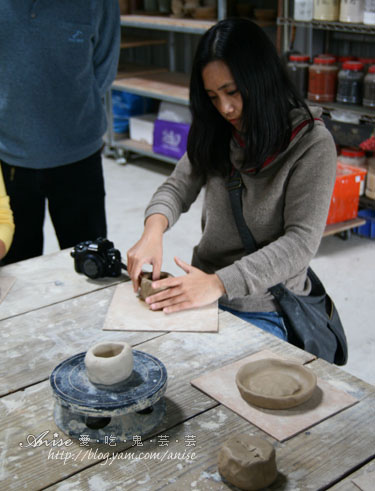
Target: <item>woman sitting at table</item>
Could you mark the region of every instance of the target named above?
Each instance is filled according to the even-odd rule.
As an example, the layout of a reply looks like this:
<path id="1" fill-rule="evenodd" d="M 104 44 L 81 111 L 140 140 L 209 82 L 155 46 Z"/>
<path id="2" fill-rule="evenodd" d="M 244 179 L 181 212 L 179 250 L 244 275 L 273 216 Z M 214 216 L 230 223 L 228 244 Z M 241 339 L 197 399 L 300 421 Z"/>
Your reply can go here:
<path id="1" fill-rule="evenodd" d="M 262 29 L 248 19 L 235 18 L 220 21 L 202 36 L 193 63 L 190 87 L 192 121 L 186 154 L 180 160 L 171 176 L 157 189 L 146 210 L 144 231 L 140 239 L 127 253 L 128 269 L 135 291 L 138 290 L 143 264 L 153 264 L 154 287 L 168 287 L 163 291 L 147 298 L 150 308 L 168 313 L 206 305 L 218 299 L 220 307 L 283 339 L 287 339 L 285 324 L 276 302 L 267 288 L 282 282 L 293 292 L 307 295 L 312 285 L 306 275 L 309 264 L 317 250 L 325 227 L 335 175 L 336 163 L 336 149 L 331 135 L 319 118 L 321 109 L 307 107 L 286 75 L 274 46 Z M 203 186 L 206 190 L 202 218 L 202 238 L 194 250 L 191 266 L 177 257 L 174 262 L 187 274 L 158 281 L 162 263 L 163 235 L 193 203 Z M 249 255 L 245 250 L 236 226 L 226 185 L 233 169 L 239 169 L 243 184 L 242 205 L 244 218 L 260 248 Z"/>

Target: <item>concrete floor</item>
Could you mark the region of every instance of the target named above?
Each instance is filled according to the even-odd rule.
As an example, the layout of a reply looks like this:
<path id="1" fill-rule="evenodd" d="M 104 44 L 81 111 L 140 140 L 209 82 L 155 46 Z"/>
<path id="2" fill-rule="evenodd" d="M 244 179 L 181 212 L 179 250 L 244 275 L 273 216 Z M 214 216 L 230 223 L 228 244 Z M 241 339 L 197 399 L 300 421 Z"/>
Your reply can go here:
<path id="1" fill-rule="evenodd" d="M 343 369 L 375 386 L 375 241 L 359 237 L 353 234 L 350 239 L 345 241 L 335 236 L 327 237 L 323 239 L 317 255 L 313 260 L 312 266 L 322 280 L 335 302 L 346 331 L 349 347 L 349 361 Z M 139 238 L 143 229 L 143 212 L 153 192 L 173 170 L 173 166 L 162 162 L 139 157 L 126 165 L 120 165 L 111 159 L 104 159 L 104 167 L 107 195 L 108 238 L 113 241 L 126 261 L 126 252 Z M 175 274 L 182 274 L 174 262 L 172 257 L 177 256 L 190 263 L 192 248 L 200 238 L 200 213 L 203 196 L 199 196 L 189 212 L 183 215 L 173 229 L 165 235 L 163 269 Z M 45 254 L 59 250 L 52 225 L 48 217 L 45 226 Z"/>

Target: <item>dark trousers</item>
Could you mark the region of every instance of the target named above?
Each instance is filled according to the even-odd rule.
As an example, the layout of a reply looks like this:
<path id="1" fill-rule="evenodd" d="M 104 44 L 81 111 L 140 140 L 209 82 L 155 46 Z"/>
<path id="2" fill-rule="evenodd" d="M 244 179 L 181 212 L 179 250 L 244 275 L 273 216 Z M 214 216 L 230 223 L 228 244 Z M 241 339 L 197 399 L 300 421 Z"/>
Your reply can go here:
<path id="1" fill-rule="evenodd" d="M 101 157 L 101 152 L 99 151 L 85 159 L 71 164 L 49 169 L 31 169 L 14 166 L 1 162 L 7 194 L 9 195 L 15 223 L 15 234 L 10 250 L 3 260 L 3 264 L 8 264 L 43 254 L 43 229 L 46 200 L 59 244 L 61 249 L 71 247 L 84 240 L 94 240 L 99 237 L 106 237 L 105 194 Z"/>

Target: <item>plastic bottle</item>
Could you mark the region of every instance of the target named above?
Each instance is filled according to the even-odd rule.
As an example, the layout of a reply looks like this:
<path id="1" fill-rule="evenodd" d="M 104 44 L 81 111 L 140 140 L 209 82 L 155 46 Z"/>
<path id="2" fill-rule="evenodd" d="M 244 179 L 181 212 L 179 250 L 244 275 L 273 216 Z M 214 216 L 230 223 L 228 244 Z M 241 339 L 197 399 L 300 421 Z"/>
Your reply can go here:
<path id="1" fill-rule="evenodd" d="M 328 56 L 320 56 L 314 58 L 314 63 L 309 68 L 308 97 L 309 100 L 314 101 L 322 101 L 331 102 L 335 101 L 337 80 L 338 67 L 335 63 L 335 58 Z"/>
<path id="2" fill-rule="evenodd" d="M 363 100 L 363 105 L 367 107 L 375 107 L 375 64 L 369 67 L 368 72 L 364 79 Z"/>
<path id="3" fill-rule="evenodd" d="M 364 12 L 363 17 L 363 23 L 369 25 L 375 25 L 375 0 L 365 0 Z"/>
<path id="4" fill-rule="evenodd" d="M 308 55 L 300 54 L 293 54 L 289 56 L 289 61 L 287 65 L 287 69 L 290 77 L 301 96 L 305 98 L 307 95 L 308 79 L 309 61 L 310 59 Z"/>
<path id="5" fill-rule="evenodd" d="M 342 68 L 338 74 L 338 84 L 336 100 L 339 102 L 355 104 L 361 104 L 362 100 L 363 80 L 364 79 L 363 64 L 357 61 L 348 61 L 343 63 Z"/>
<path id="6" fill-rule="evenodd" d="M 312 0 L 295 0 L 294 3 L 294 19 L 298 21 L 310 21 L 313 19 L 313 15 L 314 1 Z"/>
<path id="7" fill-rule="evenodd" d="M 341 0 L 340 5 L 340 14 L 339 18 L 340 22 L 353 23 L 363 23 L 364 7 L 364 0 Z"/>
<path id="8" fill-rule="evenodd" d="M 314 0 L 314 12 L 313 16 L 314 20 L 329 21 L 334 21 L 338 20 L 339 16 L 339 12 L 340 2 L 339 0 Z"/>

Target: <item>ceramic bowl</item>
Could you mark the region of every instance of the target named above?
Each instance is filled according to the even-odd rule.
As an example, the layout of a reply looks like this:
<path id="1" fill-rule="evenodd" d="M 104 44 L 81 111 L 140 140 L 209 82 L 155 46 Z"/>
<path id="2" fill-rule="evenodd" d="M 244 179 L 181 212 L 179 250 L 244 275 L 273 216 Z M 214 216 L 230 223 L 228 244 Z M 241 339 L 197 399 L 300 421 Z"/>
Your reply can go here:
<path id="1" fill-rule="evenodd" d="M 316 375 L 309 369 L 299 364 L 276 359 L 269 358 L 247 363 L 240 367 L 236 375 L 236 383 L 241 395 L 244 400 L 253 405 L 264 408 L 271 409 L 284 409 L 297 406 L 308 400 L 312 395 L 316 386 L 317 380 Z M 286 389 L 282 391 L 280 387 L 286 385 Z M 262 391 L 258 390 L 261 386 Z"/>

